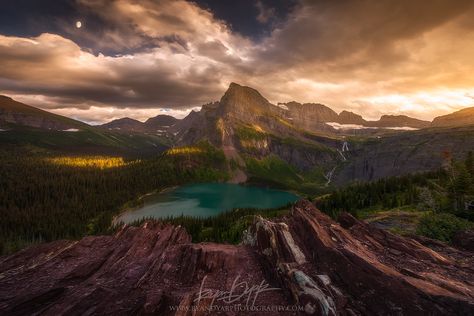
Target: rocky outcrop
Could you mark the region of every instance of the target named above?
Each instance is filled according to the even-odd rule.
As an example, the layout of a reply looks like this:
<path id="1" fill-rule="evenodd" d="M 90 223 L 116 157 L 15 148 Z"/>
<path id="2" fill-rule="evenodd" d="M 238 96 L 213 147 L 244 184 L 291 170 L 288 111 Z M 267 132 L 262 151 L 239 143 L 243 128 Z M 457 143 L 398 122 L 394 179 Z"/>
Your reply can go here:
<path id="1" fill-rule="evenodd" d="M 287 119 L 296 126 L 310 131 L 329 130 L 325 122 L 337 122 L 338 117 L 337 113 L 330 108 L 322 104 L 314 103 L 305 103 L 303 104 L 292 101 L 294 102 L 284 103 L 280 104 L 288 109 L 284 114 Z"/>
<path id="2" fill-rule="evenodd" d="M 265 258 L 266 268 L 272 278 L 279 280 L 281 286 L 287 289 L 293 299 L 304 305 L 306 311 L 315 311 L 320 315 L 350 314 L 377 315 L 468 314 L 474 312 L 473 287 L 474 277 L 472 268 L 472 254 L 464 252 L 464 258 L 471 260 L 460 264 L 455 259 L 438 253 L 414 240 L 400 237 L 385 231 L 374 228 L 346 214 L 340 219 L 341 225 L 335 223 L 325 215 L 315 210 L 309 202 L 301 201 L 293 208 L 292 215 L 285 223 L 275 224 L 260 218 L 254 228 L 255 239 L 254 243 Z"/>
<path id="3" fill-rule="evenodd" d="M 444 246 L 436 250 L 431 249 L 428 241 L 421 242 L 397 236 L 359 221 L 347 214 L 342 215 L 339 224 L 320 212 L 308 201 L 300 201 L 292 208 L 291 215 L 279 220 L 269 220 L 259 217 L 244 235 L 242 245 L 229 245 L 209 243 L 193 244 L 183 228 L 148 222 L 140 227 L 125 227 L 113 236 L 87 237 L 79 241 L 59 241 L 30 248 L 8 257 L 0 258 L 0 313 L 11 315 L 63 315 L 67 314 L 110 315 L 140 314 L 145 315 L 261 314 L 262 308 L 274 308 L 269 314 L 358 315 L 471 315 L 474 310 L 474 286 L 473 253 Z"/>
<path id="4" fill-rule="evenodd" d="M 346 111 L 342 111 L 334 122 L 337 122 L 341 124 L 350 124 L 363 125 L 363 126 L 367 124 L 367 121 L 360 115 L 352 112 Z"/>

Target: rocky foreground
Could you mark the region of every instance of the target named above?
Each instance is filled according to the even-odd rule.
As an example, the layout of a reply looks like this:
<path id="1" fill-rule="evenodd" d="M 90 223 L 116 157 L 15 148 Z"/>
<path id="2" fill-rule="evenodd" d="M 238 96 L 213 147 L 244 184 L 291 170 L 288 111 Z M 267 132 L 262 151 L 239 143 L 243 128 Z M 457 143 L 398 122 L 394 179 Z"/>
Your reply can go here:
<path id="1" fill-rule="evenodd" d="M 218 314 L 263 314 L 364 315 L 474 315 L 474 253 L 455 249 L 426 239 L 406 239 L 370 226 L 345 213 L 338 224 L 317 210 L 308 201 L 300 201 L 293 208 L 291 215 L 284 219 L 272 221 L 259 218 L 244 236 L 244 245 L 229 245 L 209 243 L 193 244 L 185 229 L 150 222 L 141 227 L 125 227 L 114 236 L 87 237 L 79 241 L 59 241 L 30 248 L 11 256 L 0 258 L 0 315 L 121 315 L 126 314 L 185 315 Z"/>

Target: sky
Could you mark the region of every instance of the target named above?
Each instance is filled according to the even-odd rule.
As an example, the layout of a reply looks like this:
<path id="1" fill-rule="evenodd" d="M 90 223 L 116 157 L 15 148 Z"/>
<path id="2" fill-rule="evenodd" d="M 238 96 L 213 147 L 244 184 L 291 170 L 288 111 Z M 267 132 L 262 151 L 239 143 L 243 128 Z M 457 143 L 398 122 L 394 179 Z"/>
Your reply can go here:
<path id="1" fill-rule="evenodd" d="M 322 103 L 338 111 L 347 110 L 359 113 L 368 119 L 377 119 L 383 114 L 403 114 L 429 120 L 436 116 L 474 105 L 474 1 L 470 0 L 323 0 L 199 0 L 194 1 L 136 0 L 17 0 L 0 2 L 0 93 L 30 105 L 95 124 L 122 117 L 129 117 L 142 120 L 161 113 L 180 117 L 208 102 L 219 100 L 231 82 L 254 87 L 273 103 L 292 101 Z"/>

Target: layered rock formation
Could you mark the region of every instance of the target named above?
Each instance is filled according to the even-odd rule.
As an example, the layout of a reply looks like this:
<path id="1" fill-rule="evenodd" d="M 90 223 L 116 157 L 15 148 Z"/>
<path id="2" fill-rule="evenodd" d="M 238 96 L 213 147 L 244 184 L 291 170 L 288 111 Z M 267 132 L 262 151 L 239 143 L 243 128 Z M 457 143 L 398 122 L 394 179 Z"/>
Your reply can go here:
<path id="1" fill-rule="evenodd" d="M 445 129 L 441 132 L 429 129 L 424 129 L 417 131 L 380 136 L 364 142 L 349 142 L 350 154 L 346 154 L 348 160 L 337 172 L 333 182 L 342 185 L 354 181 L 367 181 L 376 180 L 381 178 L 435 170 L 443 166 L 447 155 L 451 155 L 457 160 L 464 160 L 467 153 L 474 147 L 474 129 L 467 127 Z"/>
<path id="2" fill-rule="evenodd" d="M 346 111 L 342 111 L 335 122 L 342 124 L 349 124 L 366 125 L 367 121 L 360 115 L 352 112 Z"/>
<path id="3" fill-rule="evenodd" d="M 474 286 L 473 253 L 443 246 L 436 251 L 430 248 L 429 240 L 418 241 L 400 237 L 367 225 L 346 214 L 337 223 L 318 211 L 308 201 L 300 201 L 293 207 L 290 217 L 272 221 L 257 217 L 254 224 L 244 235 L 244 243 L 239 246 L 209 243 L 193 244 L 184 229 L 155 223 L 147 223 L 141 227 L 126 227 L 113 236 L 87 237 L 79 241 L 60 241 L 30 248 L 8 257 L 0 258 L 0 314 L 27 315 L 40 313 L 46 315 L 82 314 L 93 315 L 154 314 L 199 315 L 206 314 L 206 308 L 215 308 L 211 314 L 261 314 L 263 307 L 279 306 L 287 310 L 271 310 L 269 314 L 356 315 L 468 315 L 474 312 Z M 235 304 L 240 304 L 240 310 L 231 309 Z"/>

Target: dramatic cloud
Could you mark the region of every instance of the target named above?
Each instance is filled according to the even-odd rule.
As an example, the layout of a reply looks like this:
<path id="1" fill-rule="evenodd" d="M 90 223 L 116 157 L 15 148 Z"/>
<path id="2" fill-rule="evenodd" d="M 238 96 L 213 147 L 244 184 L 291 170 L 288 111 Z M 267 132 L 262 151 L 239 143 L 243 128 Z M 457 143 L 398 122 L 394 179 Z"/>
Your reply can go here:
<path id="1" fill-rule="evenodd" d="M 376 116 L 383 112 L 405 112 L 425 119 L 452 109 L 474 104 L 457 103 L 466 93 L 474 90 L 474 61 L 471 57 L 474 53 L 474 26 L 472 20 L 474 14 L 472 1 L 432 1 L 428 4 L 421 1 L 383 1 L 306 1 L 299 6 L 286 22 L 259 46 L 261 50 L 257 58 L 260 62 L 258 77 L 278 69 L 269 93 L 273 99 L 284 100 L 298 99 L 304 101 L 315 101 L 325 102 L 340 110 L 346 108 L 357 110 L 366 116 Z M 438 105 L 433 104 L 432 99 L 437 99 Z"/>
<path id="2" fill-rule="evenodd" d="M 0 35 L 0 92 L 13 96 L 30 104 L 93 122 L 104 121 L 124 115 L 140 119 L 160 113 L 164 109 L 174 109 L 171 113 L 182 116 L 191 108 L 220 98 L 230 82 L 235 81 L 258 89 L 273 102 L 285 101 L 316 102 L 325 103 L 337 110 L 349 109 L 372 119 L 383 113 L 403 113 L 426 119 L 464 107 L 474 106 L 474 21 L 474 4 L 471 0 L 399 1 L 380 0 L 350 1 L 300 1 L 285 20 L 276 21 L 275 10 L 260 0 L 255 4 L 258 11 L 257 20 L 263 24 L 271 23 L 275 29 L 266 37 L 256 41 L 234 32 L 226 23 L 195 3 L 181 0 L 172 1 L 78 0 L 78 11 L 96 15 L 103 28 L 94 28 L 85 20 L 80 30 L 62 21 L 65 35 L 45 33 L 30 38 Z M 86 48 L 77 43 L 85 41 L 91 44 Z"/>

